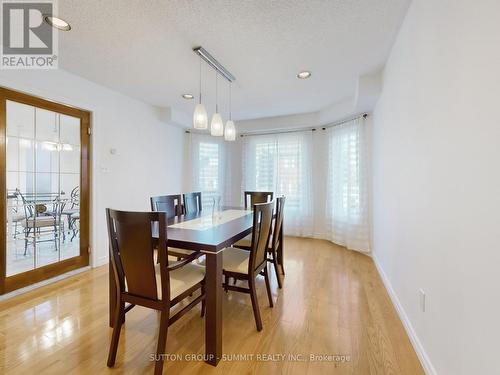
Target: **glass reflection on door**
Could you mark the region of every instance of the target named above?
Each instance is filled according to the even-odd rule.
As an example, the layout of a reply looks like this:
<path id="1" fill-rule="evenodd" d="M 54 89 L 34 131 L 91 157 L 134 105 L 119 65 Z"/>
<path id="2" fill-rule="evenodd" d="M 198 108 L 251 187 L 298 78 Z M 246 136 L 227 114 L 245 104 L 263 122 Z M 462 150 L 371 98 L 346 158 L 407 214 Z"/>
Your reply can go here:
<path id="1" fill-rule="evenodd" d="M 7 100 L 6 107 L 7 149 L 6 153 L 7 179 L 7 201 L 6 276 L 11 276 L 80 255 L 79 223 L 80 209 L 80 119 L 24 104 Z"/>

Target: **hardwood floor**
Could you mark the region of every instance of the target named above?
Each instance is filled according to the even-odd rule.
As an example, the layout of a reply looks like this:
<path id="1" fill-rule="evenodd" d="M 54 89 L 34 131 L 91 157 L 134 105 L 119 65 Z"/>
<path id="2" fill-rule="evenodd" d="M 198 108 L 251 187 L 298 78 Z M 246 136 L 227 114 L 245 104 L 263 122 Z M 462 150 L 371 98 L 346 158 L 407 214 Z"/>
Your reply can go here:
<path id="1" fill-rule="evenodd" d="M 263 332 L 256 331 L 249 295 L 237 293 L 224 294 L 223 326 L 223 346 L 226 357 L 216 368 L 204 363 L 202 358 L 189 359 L 196 355 L 202 357 L 204 352 L 204 325 L 198 309 L 194 309 L 168 329 L 167 352 L 182 358 L 166 358 L 164 374 L 261 374 L 272 373 L 295 374 L 424 374 L 421 366 L 371 259 L 325 241 L 286 237 L 286 273 L 283 290 L 278 290 L 273 272 L 271 277 L 275 308 L 269 308 L 263 278 L 258 285 L 259 301 L 263 323 Z M 138 307 L 129 312 L 120 340 L 115 369 L 107 369 L 106 361 L 112 329 L 108 328 L 108 283 L 107 266 L 103 266 L 62 281 L 0 303 L 0 367 L 3 374 L 99 374 L 111 372 L 129 374 L 152 373 L 154 365 L 150 357 L 154 353 L 159 320 L 156 312 Z M 310 361 L 310 354 L 347 356 L 345 361 L 323 360 Z M 289 354 L 297 357 L 271 361 L 263 355 Z"/>

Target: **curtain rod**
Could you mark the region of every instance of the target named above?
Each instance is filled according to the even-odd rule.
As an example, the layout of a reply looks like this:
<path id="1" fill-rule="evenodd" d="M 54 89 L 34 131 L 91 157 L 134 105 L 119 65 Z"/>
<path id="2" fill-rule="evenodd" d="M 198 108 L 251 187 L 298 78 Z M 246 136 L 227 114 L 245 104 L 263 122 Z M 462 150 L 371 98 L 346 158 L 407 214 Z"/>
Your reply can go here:
<path id="1" fill-rule="evenodd" d="M 360 114 L 353 117 L 326 125 L 322 126 L 314 127 L 299 128 L 290 130 L 279 130 L 267 132 L 259 132 L 259 131 L 240 134 L 240 137 L 248 136 L 267 135 L 291 133 L 310 131 L 315 131 L 319 129 L 325 130 L 328 128 L 341 125 L 354 120 L 361 118 L 362 116 L 365 120 L 368 116 L 367 112 L 363 114 Z M 199 134 L 209 135 L 211 134 L 201 130 L 190 129 L 185 131 L 185 133 L 190 134 L 190 133 Z"/>
<path id="2" fill-rule="evenodd" d="M 289 130 L 280 130 L 265 132 L 259 132 L 259 131 L 240 134 L 240 137 L 250 136 L 265 135 L 283 134 L 288 133 L 292 133 L 310 131 L 315 131 L 319 129 L 325 130 L 328 128 L 341 125 L 346 123 L 357 119 L 362 118 L 366 119 L 368 116 L 367 112 L 353 117 L 326 125 L 322 126 L 301 128 Z"/>

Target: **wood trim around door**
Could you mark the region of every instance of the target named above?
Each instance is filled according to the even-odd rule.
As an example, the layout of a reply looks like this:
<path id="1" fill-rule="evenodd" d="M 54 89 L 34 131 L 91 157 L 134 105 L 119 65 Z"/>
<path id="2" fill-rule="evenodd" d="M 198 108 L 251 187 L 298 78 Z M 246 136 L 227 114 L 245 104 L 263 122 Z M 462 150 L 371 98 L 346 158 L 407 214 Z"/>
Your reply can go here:
<path id="1" fill-rule="evenodd" d="M 90 232 L 90 176 L 91 172 L 90 155 L 90 124 L 91 112 L 9 89 L 0 87 L 0 217 L 0 295 L 13 291 L 79 268 L 89 266 Z M 80 192 L 80 255 L 15 275 L 6 277 L 6 219 L 6 205 L 7 199 L 6 174 L 6 105 L 7 100 L 25 104 L 66 115 L 80 118 L 81 124 L 81 145 Z"/>

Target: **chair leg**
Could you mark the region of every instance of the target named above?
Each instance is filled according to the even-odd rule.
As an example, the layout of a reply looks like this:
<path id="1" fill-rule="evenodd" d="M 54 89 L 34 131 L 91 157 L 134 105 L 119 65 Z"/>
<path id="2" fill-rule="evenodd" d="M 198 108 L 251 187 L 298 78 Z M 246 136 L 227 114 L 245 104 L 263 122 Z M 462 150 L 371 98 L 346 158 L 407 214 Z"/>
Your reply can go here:
<path id="1" fill-rule="evenodd" d="M 161 310 L 160 325 L 158 339 L 156 361 L 154 373 L 156 375 L 161 375 L 163 371 L 164 358 L 166 343 L 169 321 L 169 309 L 162 311 Z"/>
<path id="2" fill-rule="evenodd" d="M 266 263 L 266 267 L 264 269 L 264 275 L 267 292 L 268 296 L 269 302 L 270 307 L 273 307 L 273 301 L 270 284 L 269 275 L 267 264 Z"/>
<path id="3" fill-rule="evenodd" d="M 260 331 L 262 330 L 262 324 L 259 307 L 258 303 L 256 290 L 255 285 L 255 278 L 251 277 L 249 280 L 249 284 L 251 300 L 253 309 L 256 326 L 257 330 Z"/>
<path id="4" fill-rule="evenodd" d="M 58 252 L 58 246 L 57 248 L 58 243 L 58 239 L 57 228 L 55 224 L 54 227 L 54 239 L 55 249 L 54 251 Z"/>
<path id="5" fill-rule="evenodd" d="M 75 222 L 73 222 L 72 227 L 72 236 L 70 240 L 71 243 L 72 241 L 76 236 L 78 232 L 78 230 L 76 226 L 75 227 Z"/>
<path id="6" fill-rule="evenodd" d="M 283 277 L 285 274 L 284 264 L 284 260 L 282 248 L 281 248 L 279 249 L 278 250 L 276 254 L 278 263 L 281 267 Z M 282 243 L 281 246 L 283 246 Z"/>
<path id="7" fill-rule="evenodd" d="M 279 271 L 278 262 L 276 258 L 276 257 L 273 256 L 273 261 L 272 261 L 274 268 L 277 280 L 278 286 L 281 290 L 282 288 L 282 283 L 281 276 Z"/>
<path id="8" fill-rule="evenodd" d="M 24 255 L 25 257 L 27 253 L 28 239 L 31 229 L 32 228 L 25 228 L 25 246 Z"/>
<path id="9" fill-rule="evenodd" d="M 113 329 L 112 340 L 110 346 L 107 363 L 107 367 L 113 367 L 115 363 L 121 328 L 124 320 L 124 307 L 123 303 L 118 302 L 117 307 L 115 310 L 115 317 Z"/>
<path id="10" fill-rule="evenodd" d="M 71 243 L 75 237 L 78 233 L 78 229 L 76 225 L 76 219 L 70 219 L 72 220 L 71 222 L 72 236 L 70 240 Z"/>
<path id="11" fill-rule="evenodd" d="M 203 318 L 205 314 L 205 298 L 203 298 L 201 302 L 201 317 Z M 205 288 L 203 284 L 201 291 L 202 295 L 206 294 L 205 293 Z"/>
<path id="12" fill-rule="evenodd" d="M 64 221 L 60 219 L 59 224 L 60 222 L 60 230 L 62 234 L 63 240 L 64 243 L 66 239 L 65 227 L 64 226 Z"/>

